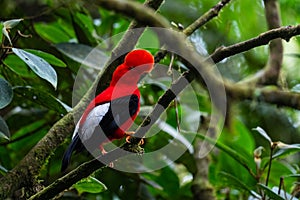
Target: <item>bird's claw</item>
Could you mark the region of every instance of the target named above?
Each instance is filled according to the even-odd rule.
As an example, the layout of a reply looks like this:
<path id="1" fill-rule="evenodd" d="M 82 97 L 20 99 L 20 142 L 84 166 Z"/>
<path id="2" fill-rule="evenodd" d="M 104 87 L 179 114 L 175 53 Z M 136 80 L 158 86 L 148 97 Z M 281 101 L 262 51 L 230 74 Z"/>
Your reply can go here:
<path id="1" fill-rule="evenodd" d="M 104 156 L 107 152 L 102 145 L 99 147 L 101 151 L 102 156 L 103 154 Z"/>
<path id="2" fill-rule="evenodd" d="M 101 144 L 100 148 L 102 155 L 105 155 L 107 152 Z M 110 162 L 108 166 L 111 168 L 114 168 L 114 163 L 112 162 Z"/>
<path id="3" fill-rule="evenodd" d="M 131 143 L 130 140 L 130 138 L 133 136 L 130 136 L 136 133 L 133 131 L 129 131 L 124 133 L 128 136 L 125 138 L 125 139 L 127 143 Z M 138 144 L 139 146 L 144 144 L 144 140 L 145 139 L 141 138 Z"/>

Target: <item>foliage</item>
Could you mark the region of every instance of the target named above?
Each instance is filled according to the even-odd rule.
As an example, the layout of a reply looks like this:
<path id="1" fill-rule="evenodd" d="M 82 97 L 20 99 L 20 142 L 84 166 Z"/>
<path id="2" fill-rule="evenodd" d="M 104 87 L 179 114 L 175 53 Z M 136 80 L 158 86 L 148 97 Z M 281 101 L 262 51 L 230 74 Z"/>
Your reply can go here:
<path id="1" fill-rule="evenodd" d="M 54 0 L 14 1 L 5 0 L 0 3 L 1 15 L 0 87 L 0 176 L 4 176 L 17 165 L 58 120 L 65 116 L 86 92 L 109 57 L 113 48 L 121 40 L 121 35 L 128 27 L 130 20 L 120 14 L 91 6 L 81 1 L 58 1 Z M 199 84 L 193 82 L 192 87 L 198 101 L 198 108 L 191 107 L 191 95 L 188 90 L 178 97 L 179 103 L 173 102 L 160 119 L 165 119 L 164 129 L 157 124 L 152 129 L 161 129 L 157 134 L 146 139 L 145 152 L 155 151 L 170 143 L 180 129 L 181 137 L 176 138 L 180 144 L 188 149 L 176 162 L 152 172 L 137 174 L 116 171 L 110 168 L 106 168 L 77 183 L 59 198 L 64 199 L 72 198 L 93 199 L 192 199 L 194 195 L 190 187 L 196 182 L 196 157 L 193 153 L 196 148 L 196 141 L 203 140 L 216 146 L 210 153 L 208 181 L 212 184 L 217 199 L 286 199 L 286 195 L 292 198 L 292 192 L 299 180 L 299 155 L 300 141 L 299 126 L 300 118 L 299 111 L 291 108 L 279 107 L 254 100 L 233 101 L 226 120 L 226 125 L 219 138 L 211 138 L 199 129 L 196 123 L 200 116 L 209 116 L 212 106 L 206 89 Z M 199 54 L 212 54 L 219 46 L 226 46 L 249 39 L 267 31 L 267 25 L 265 21 L 263 1 L 242 0 L 244 1 L 232 1 L 213 19 L 189 37 Z M 265 66 L 269 57 L 268 44 L 225 59 L 216 65 L 223 77 L 235 82 L 250 78 Z M 199 13 L 205 13 L 219 1 L 175 0 L 165 2 L 158 11 L 170 21 L 182 24 L 186 27 L 199 17 Z M 299 92 L 300 77 L 298 67 L 300 63 L 299 54 L 300 43 L 299 38 L 292 38 L 290 42 L 284 42 L 285 52 L 279 86 L 288 91 Z M 164 75 L 168 77 L 157 83 L 154 74 L 141 83 L 142 105 L 137 124 L 141 123 L 143 118 L 170 86 L 174 79 L 165 67 Z M 62 175 L 60 171 L 61 159 L 66 143 L 53 152 L 51 157 L 45 162 L 37 180 L 47 186 Z M 282 21 L 283 26 L 294 25 L 299 21 L 300 5 L 298 0 L 280 1 Z M 151 31 L 146 31 L 140 39 L 138 46 L 149 45 L 159 47 L 159 41 Z M 187 68 L 175 57 L 174 63 L 170 54 L 159 63 L 167 65 L 174 64 L 174 71 L 179 75 Z M 84 154 L 74 156 L 70 169 L 86 161 L 88 157 Z M 155 55 L 157 49 L 148 49 Z M 91 52 L 96 52 L 97 57 L 93 57 Z M 178 128 L 178 117 L 181 123 Z M 122 144 L 119 140 L 114 144 Z M 196 140 L 189 140 L 195 136 Z"/>

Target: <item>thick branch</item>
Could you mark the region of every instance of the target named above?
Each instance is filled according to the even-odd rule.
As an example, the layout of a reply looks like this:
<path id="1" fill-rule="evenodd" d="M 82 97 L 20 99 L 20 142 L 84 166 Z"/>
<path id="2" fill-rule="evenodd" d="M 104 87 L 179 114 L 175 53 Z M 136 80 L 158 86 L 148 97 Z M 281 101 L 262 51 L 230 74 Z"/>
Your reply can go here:
<path id="1" fill-rule="evenodd" d="M 203 199 L 208 200 L 215 200 L 214 188 L 213 187 L 209 182 L 208 178 L 209 168 L 209 164 L 210 160 L 208 156 L 203 157 L 202 155 L 201 157 L 201 151 L 206 151 L 208 152 L 211 148 L 209 144 L 204 142 L 198 138 L 196 138 L 194 148 L 194 152 L 193 156 L 196 164 L 196 171 L 194 175 L 193 173 L 193 180 L 191 188 L 193 195 L 195 200 L 199 200 Z M 198 133 L 201 132 L 214 131 L 212 127 L 209 127 L 209 123 L 210 119 L 206 117 L 202 117 L 201 120 L 201 125 L 199 128 Z"/>
<path id="2" fill-rule="evenodd" d="M 263 84 L 276 84 L 279 76 L 283 58 L 283 47 L 281 39 L 274 39 L 274 40 L 270 42 L 269 49 L 270 53 L 268 62 L 261 77 L 259 79 L 258 83 Z M 265 5 L 265 10 L 268 27 L 271 31 L 271 29 L 279 28 L 281 25 L 280 15 L 280 11 L 278 3 L 276 0 L 266 0 L 264 1 Z"/>
<path id="3" fill-rule="evenodd" d="M 147 25 L 155 27 L 170 27 L 169 22 L 164 18 L 158 16 L 153 9 L 147 7 L 138 3 L 132 1 L 112 0 L 114 1 L 99 0 L 95 1 L 94 2 L 94 3 L 105 8 L 109 10 L 113 10 L 120 13 L 123 13 L 124 15 L 132 17 L 134 19 L 138 20 L 138 22 Z"/>
<path id="4" fill-rule="evenodd" d="M 268 28 L 270 30 L 277 28 L 279 28 L 281 26 L 281 22 L 280 11 L 279 6 L 277 0 L 264 0 L 265 8 L 265 12 Z"/>
<path id="5" fill-rule="evenodd" d="M 81 165 L 77 167 L 77 168 L 66 175 L 58 179 L 46 188 L 40 192 L 32 196 L 29 200 L 41 200 L 50 199 L 54 197 L 65 189 L 66 189 L 72 186 L 72 185 L 80 180 L 85 177 L 89 176 L 91 173 L 91 171 L 94 171 L 104 166 L 103 165 L 103 164 L 98 161 L 99 160 L 94 159 Z"/>
<path id="6" fill-rule="evenodd" d="M 269 103 L 275 105 L 288 107 L 300 110 L 300 94 L 298 93 L 290 92 L 286 91 L 282 91 L 275 88 L 252 88 L 245 85 L 226 84 L 226 91 L 229 96 L 231 96 L 232 99 L 237 100 L 252 100 Z"/>

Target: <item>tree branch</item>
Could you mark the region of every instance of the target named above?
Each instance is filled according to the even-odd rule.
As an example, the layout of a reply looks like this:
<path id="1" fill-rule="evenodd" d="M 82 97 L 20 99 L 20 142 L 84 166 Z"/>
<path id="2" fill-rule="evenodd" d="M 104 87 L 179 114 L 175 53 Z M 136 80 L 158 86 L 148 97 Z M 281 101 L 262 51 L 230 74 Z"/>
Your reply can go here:
<path id="1" fill-rule="evenodd" d="M 281 39 L 275 39 L 271 41 L 269 45 L 269 49 L 270 53 L 268 62 L 261 77 L 259 77 L 258 83 L 261 84 L 277 84 L 278 79 L 280 72 L 282 64 L 283 56 L 283 47 Z M 276 0 L 264 0 L 265 6 L 265 10 L 268 27 L 271 31 L 271 29 L 279 28 L 281 25 L 280 12 L 278 4 Z"/>
<path id="2" fill-rule="evenodd" d="M 287 91 L 282 91 L 275 88 L 271 88 L 267 87 L 263 88 L 253 88 L 242 85 L 227 84 L 225 87 L 226 87 L 227 94 L 233 98 L 235 100 L 253 100 L 261 102 L 264 102 L 272 104 L 279 106 L 283 106 L 293 108 L 299 110 L 300 110 L 300 94 L 298 93 L 291 92 Z"/>
<path id="3" fill-rule="evenodd" d="M 208 179 L 209 169 L 209 164 L 210 160 L 209 156 L 202 157 L 201 155 L 201 151 L 208 152 L 211 148 L 208 143 L 202 142 L 204 141 L 197 138 L 196 137 L 195 141 L 193 157 L 195 161 L 196 165 L 196 171 L 194 175 L 193 173 L 193 180 L 191 188 L 193 195 L 195 200 L 199 200 L 203 199 L 208 200 L 215 200 L 216 198 L 214 193 L 214 189 L 211 184 L 210 184 Z M 211 131 L 214 132 L 215 130 L 211 127 L 209 127 L 210 118 L 206 117 L 201 117 L 201 125 L 199 128 L 198 133 L 201 132 Z"/>
<path id="4" fill-rule="evenodd" d="M 54 197 L 65 189 L 70 188 L 73 184 L 77 182 L 83 178 L 88 176 L 93 172 L 102 167 L 104 167 L 104 165 L 96 159 L 83 163 L 75 169 L 73 170 L 69 173 L 58 179 L 44 189 L 38 193 L 29 198 L 29 200 L 41 200 L 50 199 Z"/>
<path id="5" fill-rule="evenodd" d="M 274 29 L 265 32 L 254 38 L 226 47 L 223 46 L 219 48 L 210 56 L 212 60 L 216 63 L 217 63 L 228 57 L 250 50 L 250 49 L 264 45 L 266 45 L 271 41 L 275 39 L 280 38 L 285 40 L 288 42 L 290 39 L 292 37 L 300 34 L 300 25 L 296 25 L 298 26 L 287 26 Z"/>
<path id="6" fill-rule="evenodd" d="M 205 13 L 199 18 L 187 27 L 183 32 L 186 35 L 190 35 L 196 30 L 208 22 L 215 17 L 218 16 L 219 13 L 224 6 L 230 2 L 230 0 L 222 0 L 218 3 L 207 12 Z"/>

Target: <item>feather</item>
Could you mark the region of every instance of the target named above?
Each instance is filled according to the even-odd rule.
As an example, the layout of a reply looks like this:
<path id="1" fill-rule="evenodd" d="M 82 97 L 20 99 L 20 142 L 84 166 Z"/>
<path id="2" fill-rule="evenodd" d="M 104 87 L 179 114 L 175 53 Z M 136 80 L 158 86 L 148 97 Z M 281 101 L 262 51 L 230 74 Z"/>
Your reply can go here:
<path id="1" fill-rule="evenodd" d="M 79 133 L 81 134 L 80 137 L 83 141 L 86 141 L 90 139 L 96 128 L 102 120 L 104 116 L 108 113 L 108 111 L 110 108 L 111 103 L 105 103 L 103 104 L 98 105 L 91 110 L 87 116 L 85 121 L 84 121 L 82 126 L 78 129 L 80 129 Z M 96 134 L 100 134 L 102 133 L 98 133 Z"/>
<path id="2" fill-rule="evenodd" d="M 81 142 L 78 134 L 75 134 L 75 137 L 73 138 L 71 143 L 68 148 L 64 154 L 62 161 L 61 172 L 65 171 L 65 170 L 68 166 L 70 162 L 71 157 L 74 150 L 74 149 L 79 148 L 80 144 L 82 147 L 82 143 Z"/>

